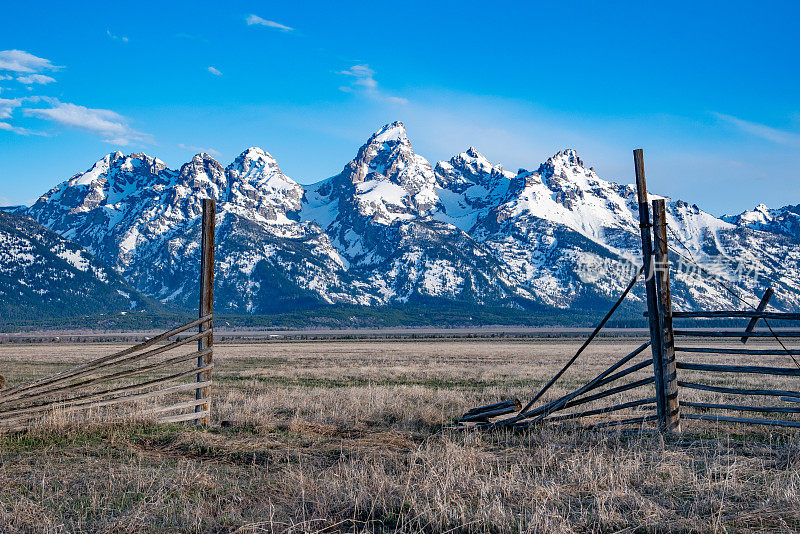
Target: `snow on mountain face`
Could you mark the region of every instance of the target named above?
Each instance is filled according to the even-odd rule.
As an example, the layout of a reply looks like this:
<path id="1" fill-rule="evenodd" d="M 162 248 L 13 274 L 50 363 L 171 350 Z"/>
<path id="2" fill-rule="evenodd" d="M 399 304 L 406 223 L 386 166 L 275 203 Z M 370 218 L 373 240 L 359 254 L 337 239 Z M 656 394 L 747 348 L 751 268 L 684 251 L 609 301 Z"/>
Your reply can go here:
<path id="1" fill-rule="evenodd" d="M 122 281 L 119 275 L 101 264 L 79 246 L 66 240 L 28 217 L 0 211 L 0 315 L 6 318 L 58 317 L 133 310 L 141 308 L 147 304 L 147 299 Z"/>
<path id="2" fill-rule="evenodd" d="M 201 197 L 218 199 L 217 308 L 238 313 L 262 313 L 335 303 L 378 305 L 430 297 L 509 306 L 544 304 L 563 308 L 596 305 L 614 297 L 627 283 L 641 260 L 635 187 L 602 179 L 570 149 L 559 152 L 532 171 L 507 172 L 472 148 L 434 166 L 414 152 L 402 123 L 395 122 L 374 133 L 338 175 L 305 187 L 283 174 L 273 157 L 259 148 L 249 148 L 226 167 L 202 153 L 176 171 L 143 154 L 111 154 L 44 195 L 26 212 L 61 235 L 79 242 L 147 294 L 180 306 L 195 304 Z M 671 245 L 712 268 L 744 294 L 761 293 L 769 283 L 777 287 L 776 305 L 786 308 L 800 304 L 800 228 L 796 223 L 800 209 L 759 210 L 759 214 L 718 219 L 683 201 L 668 201 Z M 676 261 L 673 302 L 681 308 L 740 306 L 723 288 L 686 270 Z M 759 276 L 736 278 L 747 266 Z"/>
<path id="3" fill-rule="evenodd" d="M 787 236 L 794 238 L 800 238 L 800 204 L 796 205 L 790 205 L 776 209 L 769 209 L 765 204 L 760 204 L 751 211 L 745 211 L 738 215 L 723 215 L 722 219 L 732 224 L 749 228 Z"/>

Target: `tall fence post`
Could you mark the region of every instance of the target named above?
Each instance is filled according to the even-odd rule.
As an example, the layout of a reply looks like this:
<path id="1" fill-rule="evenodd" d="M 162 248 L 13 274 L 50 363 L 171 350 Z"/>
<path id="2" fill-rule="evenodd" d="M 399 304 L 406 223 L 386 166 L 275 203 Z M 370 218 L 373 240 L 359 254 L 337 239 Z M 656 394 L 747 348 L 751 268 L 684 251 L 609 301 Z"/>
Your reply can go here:
<path id="1" fill-rule="evenodd" d="M 203 317 L 213 313 L 214 295 L 214 259 L 215 237 L 215 201 L 211 199 L 202 199 L 202 222 L 200 284 L 199 317 Z M 212 348 L 207 354 L 198 357 L 197 367 L 201 368 L 213 363 L 213 332 L 198 340 L 198 351 Z M 196 400 L 205 400 L 206 402 L 195 407 L 195 412 L 206 411 L 210 413 L 211 405 L 210 397 L 211 387 L 205 386 L 196 390 Z M 213 331 L 213 318 L 198 325 L 200 332 Z M 206 382 L 211 380 L 211 369 L 197 374 L 197 382 Z M 197 420 L 198 424 L 208 425 L 211 417 L 207 416 Z"/>
<path id="2" fill-rule="evenodd" d="M 659 323 L 656 282 L 653 265 L 653 248 L 652 244 L 650 214 L 645 175 L 642 149 L 636 149 L 633 151 L 636 180 L 643 262 L 645 278 L 646 297 L 655 383 L 657 411 L 659 426 L 663 429 L 667 428 L 667 405 L 662 370 L 661 329 Z"/>
<path id="3" fill-rule="evenodd" d="M 660 343 L 662 370 L 663 392 L 666 399 L 666 423 L 665 430 L 672 432 L 680 432 L 680 411 L 678 397 L 678 390 L 670 286 L 670 274 L 668 252 L 666 210 L 664 199 L 653 200 L 653 222 L 655 242 L 655 274 L 658 297 L 658 315 L 660 330 Z"/>

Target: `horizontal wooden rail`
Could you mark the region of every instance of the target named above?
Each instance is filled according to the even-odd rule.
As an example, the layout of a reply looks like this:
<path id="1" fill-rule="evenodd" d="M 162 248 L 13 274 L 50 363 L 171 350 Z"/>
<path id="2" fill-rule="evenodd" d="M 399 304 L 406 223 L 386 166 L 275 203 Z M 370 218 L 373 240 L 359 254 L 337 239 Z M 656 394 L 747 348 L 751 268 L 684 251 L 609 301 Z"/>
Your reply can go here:
<path id="1" fill-rule="evenodd" d="M 104 391 L 88 394 L 61 401 L 49 402 L 39 404 L 27 407 L 16 408 L 9 410 L 0 410 L 0 418 L 23 413 L 32 413 L 45 411 L 59 407 L 67 407 L 77 404 L 81 401 L 101 400 L 105 396 L 139 390 L 152 386 L 165 383 L 188 376 L 193 376 L 211 369 L 214 365 L 213 363 L 207 366 L 202 367 L 137 384 L 115 388 L 108 389 Z"/>
<path id="2" fill-rule="evenodd" d="M 765 366 L 734 365 L 718 364 L 705 364 L 682 362 L 676 362 L 677 369 L 687 370 L 717 372 L 734 373 L 763 374 L 781 376 L 800 376 L 800 369 L 796 368 L 773 367 Z"/>
<path id="3" fill-rule="evenodd" d="M 682 381 L 678 381 L 678 385 L 686 388 L 720 393 L 742 395 L 768 396 L 783 397 L 781 396 L 794 397 L 800 397 L 800 392 L 784 390 L 756 389 L 733 388 Z"/>
<path id="4" fill-rule="evenodd" d="M 676 352 L 714 354 L 758 355 L 775 355 L 777 356 L 790 354 L 793 355 L 800 355 L 800 350 L 764 349 L 744 349 L 721 347 L 717 348 L 713 347 L 675 347 Z"/>
<path id="5" fill-rule="evenodd" d="M 210 416 L 210 410 L 189 413 L 165 417 L 159 418 L 158 422 L 167 424 L 172 423 L 192 421 Z"/>
<path id="6" fill-rule="evenodd" d="M 721 311 L 672 311 L 673 318 L 761 318 L 781 320 L 800 320 L 800 313 L 768 312 L 761 312 L 742 310 L 726 310 Z M 647 311 L 643 315 L 647 317 Z"/>
<path id="7" fill-rule="evenodd" d="M 581 412 L 554 416 L 543 419 L 543 422 L 553 422 L 597 415 L 645 405 L 653 404 L 657 401 L 655 397 L 622 403 L 607 407 L 594 409 Z"/>
<path id="8" fill-rule="evenodd" d="M 658 415 L 650 415 L 646 416 L 642 416 L 594 424 L 587 428 L 595 429 L 626 425 L 631 424 L 641 424 L 649 422 L 653 422 L 658 420 Z"/>
<path id="9" fill-rule="evenodd" d="M 800 413 L 800 408 L 796 407 L 779 407 L 775 406 L 771 407 L 766 407 L 742 405 L 715 403 L 711 403 L 684 401 L 680 401 L 680 406 L 705 409 L 716 409 L 765 413 Z"/>
<path id="10" fill-rule="evenodd" d="M 213 318 L 213 313 L 205 316 L 158 335 L 144 342 L 110 355 L 105 356 L 70 369 L 58 372 L 41 378 L 32 382 L 12 388 L 0 392 L 0 401 L 8 396 L 20 391 L 25 390 L 42 385 L 70 373 L 81 370 L 88 367 L 94 367 L 98 364 L 111 361 L 145 349 L 169 338 L 199 325 Z"/>
<path id="11" fill-rule="evenodd" d="M 68 392 L 75 391 L 88 386 L 111 381 L 160 369 L 195 359 L 200 356 L 211 353 L 213 349 L 207 349 L 203 351 L 198 351 L 140 367 L 97 377 L 73 384 L 67 384 L 53 389 L 49 389 L 23 396 L 3 402 L 0 406 L 10 403 L 16 403 L 27 402 L 60 392 Z"/>
<path id="12" fill-rule="evenodd" d="M 207 403 L 208 399 L 192 399 L 192 400 L 181 402 L 167 406 L 160 406 L 136 412 L 141 415 L 147 415 L 161 413 L 170 411 L 195 407 Z"/>
<path id="13" fill-rule="evenodd" d="M 212 385 L 211 381 L 199 383 L 195 382 L 184 384 L 175 385 L 159 390 L 142 393 L 125 395 L 111 399 L 99 401 L 94 401 L 90 400 L 85 402 L 68 406 L 48 405 L 45 410 L 38 410 L 37 412 L 19 416 L 9 419 L 0 419 L 0 425 L 29 420 L 38 415 L 51 409 L 60 413 L 69 413 L 91 408 L 99 408 L 116 405 L 127 402 L 133 402 L 184 391 L 197 389 L 198 385 L 207 386 Z"/>
<path id="14" fill-rule="evenodd" d="M 740 331 L 724 331 L 702 330 L 695 330 L 675 329 L 673 334 L 677 336 L 694 337 L 726 337 L 741 338 L 742 336 L 753 337 L 773 337 L 772 332 L 762 330 L 745 333 L 744 330 Z M 777 330 L 774 334 L 778 337 L 800 337 L 800 331 L 793 330 L 791 331 L 785 331 Z"/>
<path id="15" fill-rule="evenodd" d="M 727 422 L 745 424 L 750 424 L 771 426 L 784 427 L 800 428 L 800 422 L 796 421 L 776 420 L 753 418 L 748 418 L 725 416 L 710 414 L 694 414 L 686 413 L 681 415 L 681 418 L 717 422 Z"/>

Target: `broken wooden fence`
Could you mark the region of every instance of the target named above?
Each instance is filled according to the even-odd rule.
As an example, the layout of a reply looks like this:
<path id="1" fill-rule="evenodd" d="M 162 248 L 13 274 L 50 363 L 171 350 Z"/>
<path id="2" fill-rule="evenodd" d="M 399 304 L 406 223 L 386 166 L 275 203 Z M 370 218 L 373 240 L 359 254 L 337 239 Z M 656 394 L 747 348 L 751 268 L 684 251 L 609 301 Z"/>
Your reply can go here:
<path id="1" fill-rule="evenodd" d="M 200 283 L 200 315 L 197 319 L 172 329 L 134 346 L 21 385 L 0 390 L 0 430 L 21 430 L 45 420 L 122 420 L 134 417 L 150 417 L 164 423 L 188 422 L 208 423 L 211 412 L 211 372 L 213 368 L 213 279 L 215 202 L 207 199 L 203 201 Z M 198 349 L 185 352 L 194 343 Z M 195 333 L 189 332 L 195 328 L 199 330 Z"/>
<path id="2" fill-rule="evenodd" d="M 730 288 L 691 259 L 701 272 L 722 286 L 751 310 L 673 312 L 671 303 L 668 231 L 665 200 L 659 199 L 652 201 L 653 215 L 651 220 L 646 186 L 642 150 L 635 150 L 634 157 L 643 258 L 643 265 L 596 328 L 574 355 L 533 397 L 522 409 L 514 409 L 514 400 L 473 409 L 456 421 L 463 427 L 518 429 L 549 422 L 569 421 L 584 422 L 592 428 L 617 427 L 646 428 L 651 425 L 663 431 L 680 432 L 682 419 L 786 427 L 800 427 L 800 390 L 796 381 L 786 384 L 787 379 L 800 377 L 800 364 L 795 357 L 800 351 L 788 348 L 782 338 L 800 338 L 800 329 L 775 331 L 768 321 L 800 320 L 800 313 L 782 313 L 765 311 L 773 292 L 769 287 L 757 306 L 752 306 Z M 640 279 L 644 282 L 650 340 L 644 343 L 576 390 L 536 405 L 597 336 Z M 742 330 L 674 329 L 673 319 L 743 319 Z M 751 338 L 769 338 L 777 344 L 775 348 L 743 348 L 683 342 L 693 339 L 730 341 L 737 338 L 744 344 Z M 743 375 L 761 375 L 772 381 L 763 387 L 741 387 L 738 383 Z M 721 363 L 690 361 L 700 355 L 747 358 L 747 362 Z M 793 365 L 784 367 L 751 363 L 767 356 L 784 357 Z M 777 414 L 770 417 L 750 417 L 726 415 L 730 412 L 752 414 Z M 680 399 L 680 389 L 692 390 L 692 400 Z M 754 330 L 761 320 L 768 330 Z M 729 397 L 740 399 L 734 403 Z"/>

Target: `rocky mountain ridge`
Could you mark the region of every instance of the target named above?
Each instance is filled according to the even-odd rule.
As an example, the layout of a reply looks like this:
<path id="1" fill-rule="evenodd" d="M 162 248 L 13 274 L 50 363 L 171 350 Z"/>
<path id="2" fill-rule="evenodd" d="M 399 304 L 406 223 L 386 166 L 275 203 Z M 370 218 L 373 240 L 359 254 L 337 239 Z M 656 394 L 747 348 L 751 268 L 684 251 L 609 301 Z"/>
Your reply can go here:
<path id="1" fill-rule="evenodd" d="M 474 147 L 434 165 L 415 153 L 402 123 L 395 122 L 375 132 L 336 176 L 304 186 L 285 175 L 272 155 L 258 148 L 247 149 L 226 167 L 207 154 L 199 154 L 176 171 L 148 155 L 113 153 L 49 191 L 23 212 L 64 237 L 80 244 L 145 294 L 180 307 L 194 307 L 201 198 L 217 199 L 217 309 L 233 313 L 274 313 L 331 304 L 380 305 L 438 300 L 513 307 L 601 307 L 626 285 L 640 258 L 635 187 L 602 179 L 571 149 L 560 151 L 532 171 L 509 172 L 485 159 Z M 800 302 L 800 236 L 797 211 L 788 207 L 771 213 L 768 220 L 751 215 L 717 218 L 686 202 L 668 200 L 668 218 L 676 249 L 712 269 L 751 301 L 769 285 L 775 286 L 777 307 L 796 307 Z M 741 306 L 716 283 L 676 266 L 673 301 L 680 308 Z"/>

